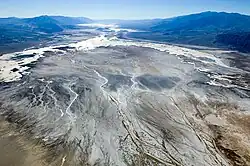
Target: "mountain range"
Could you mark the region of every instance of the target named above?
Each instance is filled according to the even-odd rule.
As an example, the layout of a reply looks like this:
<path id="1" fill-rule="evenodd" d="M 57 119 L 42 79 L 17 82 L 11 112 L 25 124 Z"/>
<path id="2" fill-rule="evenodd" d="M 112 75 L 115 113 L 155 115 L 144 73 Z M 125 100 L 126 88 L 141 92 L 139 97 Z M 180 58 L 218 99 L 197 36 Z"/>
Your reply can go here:
<path id="1" fill-rule="evenodd" d="M 83 24 L 92 22 L 92 20 L 84 17 L 76 17 L 54 16 L 48 16 L 44 15 L 46 16 L 42 16 L 31 18 L 18 18 L 14 17 L 4 18 L 0 18 L 0 53 L 10 52 L 15 51 L 38 44 L 43 41 L 50 40 L 49 38 L 58 33 L 63 31 L 69 29 L 75 28 L 77 24 Z"/>
<path id="2" fill-rule="evenodd" d="M 92 20 L 88 18 L 82 17 L 49 16 L 42 16 L 31 18 L 18 18 L 14 17 L 6 18 L 0 18 L 0 45 L 4 45 L 8 47 L 10 43 L 14 43 L 32 41 L 37 41 L 45 39 L 49 36 L 67 29 L 75 29 L 77 24 L 83 24 L 96 22 L 115 23 L 119 25 L 120 27 L 141 30 L 138 32 L 128 33 L 126 37 L 132 38 L 152 40 L 171 43 L 184 44 L 218 47 L 234 49 L 244 52 L 250 52 L 250 16 L 238 14 L 239 13 L 211 12 L 204 12 L 202 13 L 194 14 L 164 19 L 131 20 Z"/>
<path id="3" fill-rule="evenodd" d="M 29 30 L 35 32 L 53 33 L 62 31 L 69 26 L 80 24 L 89 23 L 93 22 L 91 21 L 93 20 L 83 17 L 75 17 L 55 16 L 48 16 L 44 15 L 46 16 L 42 16 L 31 18 L 18 18 L 14 17 L 6 18 L 0 18 L 0 28 L 4 29 L 11 28 L 15 29 L 16 28 L 21 28 L 21 30 Z"/>
<path id="4" fill-rule="evenodd" d="M 204 12 L 202 13 L 194 14 L 183 16 L 166 19 L 144 20 L 146 22 L 145 26 L 141 26 L 138 22 L 129 22 L 129 21 L 121 23 L 121 27 L 131 28 L 135 28 L 140 29 L 147 32 L 131 33 L 128 35 L 129 37 L 145 39 L 150 40 L 155 40 L 163 42 L 167 42 L 181 44 L 199 45 L 203 46 L 222 47 L 231 49 L 235 49 L 244 52 L 250 52 L 250 16 L 238 14 L 238 13 L 212 12 Z"/>

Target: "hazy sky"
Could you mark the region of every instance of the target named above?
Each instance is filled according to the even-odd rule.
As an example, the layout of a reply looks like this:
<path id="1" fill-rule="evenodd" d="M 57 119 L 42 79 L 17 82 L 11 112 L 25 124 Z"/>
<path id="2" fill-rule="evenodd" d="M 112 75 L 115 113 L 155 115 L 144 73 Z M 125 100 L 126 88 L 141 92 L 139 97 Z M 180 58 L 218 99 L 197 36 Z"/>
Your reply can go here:
<path id="1" fill-rule="evenodd" d="M 205 11 L 216 11 L 237 12 L 250 15 L 250 0 L 0 0 L 0 17 L 8 17 L 12 16 L 21 17 L 29 17 L 41 15 L 55 15 L 78 16 L 83 16 L 95 19 L 103 19 L 107 18 L 118 19 L 116 18 L 125 19 L 131 19 L 154 18 L 163 18 Z"/>

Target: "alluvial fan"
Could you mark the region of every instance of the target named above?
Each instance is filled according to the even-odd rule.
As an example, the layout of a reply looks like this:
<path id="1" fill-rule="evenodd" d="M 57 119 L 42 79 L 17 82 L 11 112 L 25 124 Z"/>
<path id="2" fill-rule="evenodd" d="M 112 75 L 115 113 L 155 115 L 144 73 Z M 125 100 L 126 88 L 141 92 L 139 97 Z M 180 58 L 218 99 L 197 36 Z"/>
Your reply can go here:
<path id="1" fill-rule="evenodd" d="M 121 165 L 246 165 L 250 165 L 249 112 L 249 75 L 248 71 L 236 65 L 232 65 L 237 53 L 206 50 L 199 51 L 171 45 L 143 42 L 137 42 L 101 36 L 74 44 L 37 49 L 0 56 L 1 70 L 0 74 L 2 81 L 0 88 L 1 133 L 0 141 L 1 165 Z"/>

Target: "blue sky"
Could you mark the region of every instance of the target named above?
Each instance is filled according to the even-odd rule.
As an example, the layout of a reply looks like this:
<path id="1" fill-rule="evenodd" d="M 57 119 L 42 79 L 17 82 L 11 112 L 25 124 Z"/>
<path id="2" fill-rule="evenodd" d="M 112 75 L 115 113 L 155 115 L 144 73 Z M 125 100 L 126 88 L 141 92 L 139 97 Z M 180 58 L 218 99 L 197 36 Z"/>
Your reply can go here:
<path id="1" fill-rule="evenodd" d="M 12 16 L 21 17 L 29 17 L 41 15 L 54 15 L 77 16 L 82 16 L 91 18 L 96 19 L 127 19 L 160 18 L 164 18 L 181 15 L 200 12 L 205 11 L 216 11 L 237 12 L 250 15 L 250 0 L 0 0 L 0 17 L 8 17 Z"/>

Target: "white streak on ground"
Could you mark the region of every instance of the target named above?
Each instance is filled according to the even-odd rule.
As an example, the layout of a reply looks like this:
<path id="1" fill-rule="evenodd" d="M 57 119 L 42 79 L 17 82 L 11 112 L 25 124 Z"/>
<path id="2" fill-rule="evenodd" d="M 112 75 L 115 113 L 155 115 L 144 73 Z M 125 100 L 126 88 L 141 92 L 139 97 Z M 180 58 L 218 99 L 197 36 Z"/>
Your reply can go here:
<path id="1" fill-rule="evenodd" d="M 137 86 L 138 84 L 135 80 L 136 76 L 134 74 L 131 79 L 131 82 L 134 84 L 131 85 L 131 89 L 135 88 L 136 84 Z"/>
<path id="2" fill-rule="evenodd" d="M 98 72 L 94 69 L 93 70 L 98 76 L 99 77 L 105 81 L 100 85 L 100 88 L 105 94 L 106 92 L 103 87 L 104 87 L 104 84 L 105 86 L 108 82 L 108 79 L 104 77 Z"/>
<path id="3" fill-rule="evenodd" d="M 115 36 L 111 37 L 107 37 L 104 35 L 96 37 L 83 41 L 77 43 L 73 43 L 68 45 L 62 45 L 50 47 L 46 47 L 37 49 L 26 50 L 22 52 L 18 52 L 10 54 L 5 54 L 0 57 L 0 80 L 6 82 L 10 82 L 20 80 L 22 76 L 22 73 L 26 71 L 29 67 L 21 67 L 36 61 L 43 56 L 45 52 L 49 51 L 52 52 L 65 53 L 67 52 L 57 49 L 60 47 L 73 47 L 77 51 L 87 51 L 95 49 L 102 46 L 106 47 L 109 46 L 133 46 L 150 48 L 154 49 L 174 55 L 180 56 L 181 55 L 201 62 L 207 64 L 215 64 L 224 67 L 228 67 L 218 58 L 211 54 L 206 53 L 191 49 L 172 45 L 155 43 L 143 42 L 137 42 L 130 40 L 119 39 Z M 25 58 L 21 60 L 11 60 L 12 57 L 17 57 L 21 55 L 29 55 L 34 54 L 36 55 L 33 57 Z M 214 61 L 213 62 L 199 59 L 200 58 L 206 58 Z M 10 71 L 15 68 L 19 70 L 16 72 Z M 107 79 L 105 78 L 101 76 L 101 78 Z"/>
<path id="4" fill-rule="evenodd" d="M 72 118 L 74 118 L 72 114 L 72 113 L 69 112 L 70 108 L 75 101 L 78 97 L 79 95 L 70 88 L 72 87 L 68 87 L 68 88 L 72 94 L 73 93 L 75 95 L 73 99 L 68 106 L 65 111 L 65 113 L 71 117 Z"/>

